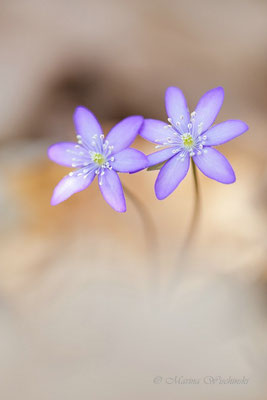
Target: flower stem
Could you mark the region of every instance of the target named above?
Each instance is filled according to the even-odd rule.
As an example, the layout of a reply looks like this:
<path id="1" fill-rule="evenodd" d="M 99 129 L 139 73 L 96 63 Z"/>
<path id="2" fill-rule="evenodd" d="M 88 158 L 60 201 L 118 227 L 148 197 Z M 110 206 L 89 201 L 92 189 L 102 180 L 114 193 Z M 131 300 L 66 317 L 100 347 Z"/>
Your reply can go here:
<path id="1" fill-rule="evenodd" d="M 126 195 L 132 202 L 139 214 L 142 220 L 143 224 L 146 241 L 148 258 L 149 265 L 151 272 L 151 276 L 149 277 L 153 286 L 153 292 L 159 283 L 158 280 L 159 279 L 158 274 L 159 274 L 158 267 L 159 263 L 158 252 L 158 240 L 156 228 L 152 217 L 149 211 L 142 201 L 129 189 L 123 184 L 123 189 Z"/>
<path id="2" fill-rule="evenodd" d="M 178 285 L 181 281 L 183 273 L 187 272 L 186 263 L 186 257 L 190 248 L 192 245 L 197 229 L 200 213 L 200 193 L 197 173 L 196 166 L 192 159 L 192 165 L 194 188 L 194 192 L 195 196 L 193 213 L 190 225 L 185 239 L 180 252 L 179 251 L 179 256 L 177 261 L 178 267 L 176 265 L 170 281 L 170 286 L 168 289 L 168 297 L 169 295 L 173 296 Z"/>
<path id="3" fill-rule="evenodd" d="M 195 195 L 194 206 L 193 214 L 188 232 L 186 237 L 182 248 L 181 255 L 184 256 L 188 251 L 193 242 L 195 235 L 199 219 L 200 213 L 200 195 L 198 179 L 196 166 L 193 160 L 191 158 L 192 162 L 193 179 L 194 183 L 194 191 Z"/>

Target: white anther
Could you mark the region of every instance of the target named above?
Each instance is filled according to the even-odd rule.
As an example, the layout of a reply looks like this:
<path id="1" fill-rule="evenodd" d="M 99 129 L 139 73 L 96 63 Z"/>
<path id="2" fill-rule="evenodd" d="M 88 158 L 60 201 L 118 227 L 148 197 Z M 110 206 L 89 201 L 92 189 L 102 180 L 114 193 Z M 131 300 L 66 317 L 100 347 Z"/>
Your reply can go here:
<path id="1" fill-rule="evenodd" d="M 205 153 L 206 155 L 207 151 L 206 148 L 205 150 L 204 148 L 203 153 Z"/>
<path id="2" fill-rule="evenodd" d="M 198 150 L 197 155 L 201 155 L 201 151 L 199 151 Z"/>
<path id="3" fill-rule="evenodd" d="M 191 117 L 194 118 L 195 118 L 196 114 L 196 112 L 194 110 L 191 114 Z"/>
<path id="4" fill-rule="evenodd" d="M 102 133 L 100 136 L 100 139 L 104 139 L 104 135 Z"/>
<path id="5" fill-rule="evenodd" d="M 111 157 L 110 160 L 112 162 L 116 159 L 113 157 Z"/>
<path id="6" fill-rule="evenodd" d="M 192 123 L 189 123 L 188 126 L 189 131 L 192 127 Z"/>
<path id="7" fill-rule="evenodd" d="M 199 149 L 203 149 L 203 145 L 201 143 L 199 146 Z"/>
<path id="8" fill-rule="evenodd" d="M 72 172 L 71 171 L 68 175 L 71 177 L 72 177 L 74 173 Z"/>
<path id="9" fill-rule="evenodd" d="M 170 118 L 168 118 L 169 123 L 172 124 L 172 119 Z"/>
<path id="10" fill-rule="evenodd" d="M 180 120 L 183 120 L 184 118 L 184 116 L 182 114 L 180 117 Z"/>

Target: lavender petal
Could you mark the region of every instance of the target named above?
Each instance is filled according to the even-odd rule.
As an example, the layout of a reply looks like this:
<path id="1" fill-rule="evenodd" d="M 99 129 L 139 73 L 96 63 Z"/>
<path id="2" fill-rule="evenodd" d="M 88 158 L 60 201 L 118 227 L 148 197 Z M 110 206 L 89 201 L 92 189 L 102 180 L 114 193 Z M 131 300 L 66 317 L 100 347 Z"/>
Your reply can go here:
<path id="1" fill-rule="evenodd" d="M 216 118 L 220 110 L 223 103 L 224 95 L 224 90 L 221 86 L 216 88 L 212 89 L 204 94 L 200 99 L 195 110 L 196 115 L 195 118 L 195 124 L 202 124 L 202 132 L 204 132 L 212 125 Z"/>
<path id="2" fill-rule="evenodd" d="M 166 122 L 163 122 L 158 120 L 150 119 L 145 119 L 140 131 L 140 136 L 149 141 L 160 144 L 166 143 L 170 135 L 170 131 Z"/>
<path id="3" fill-rule="evenodd" d="M 215 149 L 210 147 L 206 147 L 201 155 L 197 155 L 193 157 L 194 162 L 203 174 L 210 178 L 222 183 L 229 184 L 235 182 L 236 179 L 235 174 L 229 162 L 220 152 Z"/>
<path id="4" fill-rule="evenodd" d="M 169 118 L 171 118 L 172 121 L 175 125 L 178 122 L 184 125 L 184 128 L 189 123 L 190 119 L 190 115 L 185 97 L 183 93 L 179 88 L 175 87 L 170 87 L 166 89 L 165 98 L 165 105 L 167 114 Z"/>
<path id="5" fill-rule="evenodd" d="M 73 118 L 77 134 L 81 137 L 81 142 L 89 148 L 93 147 L 92 146 L 92 142 L 95 136 L 99 137 L 103 132 L 101 127 L 98 121 L 92 112 L 82 106 L 78 106 L 75 111 Z"/>
<path id="6" fill-rule="evenodd" d="M 126 204 L 124 195 L 121 183 L 117 173 L 113 170 L 106 169 L 104 174 L 99 176 L 99 187 L 102 194 L 105 200 L 115 211 L 120 212 L 126 212 Z"/>
<path id="7" fill-rule="evenodd" d="M 205 142 L 205 145 L 211 146 L 216 145 L 214 146 L 219 145 L 227 142 L 239 136 L 248 130 L 248 127 L 246 123 L 240 120 L 229 120 L 216 125 L 208 130 L 205 134 L 207 138 Z"/>
<path id="8" fill-rule="evenodd" d="M 58 183 L 54 190 L 51 201 L 51 205 L 56 205 L 64 201 L 74 194 L 83 190 L 87 188 L 92 182 L 95 176 L 95 175 L 94 171 L 92 171 L 84 178 L 85 175 L 77 176 L 77 172 L 72 176 L 67 175 Z"/>
<path id="9" fill-rule="evenodd" d="M 106 137 L 106 143 L 108 140 L 108 145 L 113 147 L 112 153 L 114 154 L 121 151 L 130 146 L 135 139 L 139 131 L 144 120 L 142 116 L 131 116 L 124 119 L 114 126 L 110 131 Z"/>
<path id="10" fill-rule="evenodd" d="M 148 155 L 147 157 L 148 159 L 148 167 L 158 164 L 169 159 L 174 156 L 174 152 L 173 154 L 174 149 L 173 147 L 171 148 L 166 148 L 162 150 L 158 151 Z"/>
<path id="11" fill-rule="evenodd" d="M 180 182 L 184 179 L 187 174 L 189 168 L 190 162 L 190 158 L 188 154 L 187 154 L 184 160 L 185 161 L 181 161 L 180 153 L 169 160 L 161 169 L 156 180 L 155 185 L 155 192 L 158 199 L 161 200 L 168 196 L 176 189 Z"/>
<path id="12" fill-rule="evenodd" d="M 64 166 L 71 167 L 74 165 L 78 167 L 83 165 L 89 159 L 87 154 L 87 158 L 82 147 L 70 142 L 60 142 L 62 143 L 57 143 L 53 145 L 48 148 L 48 157 L 53 161 L 59 164 Z"/>
<path id="13" fill-rule="evenodd" d="M 141 152 L 135 149 L 129 148 L 128 148 L 114 155 L 114 160 L 111 165 L 112 165 L 112 168 L 118 172 L 136 172 L 148 167 L 148 161 L 146 156 Z"/>

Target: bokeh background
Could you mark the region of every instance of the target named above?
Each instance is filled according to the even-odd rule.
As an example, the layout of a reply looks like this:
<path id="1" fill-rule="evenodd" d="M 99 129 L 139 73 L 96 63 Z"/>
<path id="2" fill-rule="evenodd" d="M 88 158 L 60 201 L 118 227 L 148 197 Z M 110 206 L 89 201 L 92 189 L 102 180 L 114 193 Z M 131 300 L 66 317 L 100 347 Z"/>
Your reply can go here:
<path id="1" fill-rule="evenodd" d="M 0 397 L 5 400 L 140 399 L 245 399 L 262 400 L 266 398 L 267 324 L 266 280 L 267 276 L 266 236 L 267 164 L 266 160 L 267 90 L 267 2 L 263 0 L 86 0 L 67 1 L 59 0 L 1 0 L 0 29 L 0 352 Z M 193 184 L 191 174 L 173 195 L 164 201 L 156 201 L 153 190 L 156 172 L 144 172 L 122 177 L 122 182 L 132 188 L 154 218 L 157 241 L 153 249 L 154 262 L 150 264 L 142 221 L 130 199 L 127 214 L 116 214 L 103 200 L 96 184 L 57 207 L 49 206 L 52 189 L 68 170 L 49 161 L 46 154 L 47 147 L 57 141 L 72 140 L 74 133 L 72 115 L 75 107 L 81 103 L 91 109 L 101 121 L 106 132 L 121 118 L 134 114 L 160 119 L 165 119 L 164 92 L 169 85 L 179 86 L 184 92 L 192 110 L 201 94 L 215 86 L 224 86 L 225 101 L 217 121 L 234 118 L 246 121 L 251 128 L 246 134 L 221 148 L 236 170 L 237 182 L 233 185 L 222 185 L 199 174 L 201 189 L 201 215 L 195 240 L 186 258 L 181 263 L 180 252 L 190 221 L 194 199 Z M 204 376 L 249 380 L 247 384 L 204 384 Z M 136 147 L 147 153 L 153 151 L 153 145 L 139 138 Z M 174 376 L 200 380 L 199 384 L 174 382 Z"/>

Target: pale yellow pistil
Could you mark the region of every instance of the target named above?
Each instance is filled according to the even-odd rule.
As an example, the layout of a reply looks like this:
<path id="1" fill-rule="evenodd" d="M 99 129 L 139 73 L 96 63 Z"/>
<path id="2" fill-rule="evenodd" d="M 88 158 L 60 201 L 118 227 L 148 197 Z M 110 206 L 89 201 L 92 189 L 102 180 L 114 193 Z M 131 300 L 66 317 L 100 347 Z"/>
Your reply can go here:
<path id="1" fill-rule="evenodd" d="M 193 138 L 191 134 L 190 133 L 186 133 L 182 135 L 182 138 L 184 146 L 187 149 L 191 149 L 194 145 L 195 143 Z"/>
<path id="2" fill-rule="evenodd" d="M 105 157 L 100 153 L 93 153 L 91 157 L 93 162 L 100 166 L 102 166 L 106 161 Z"/>

